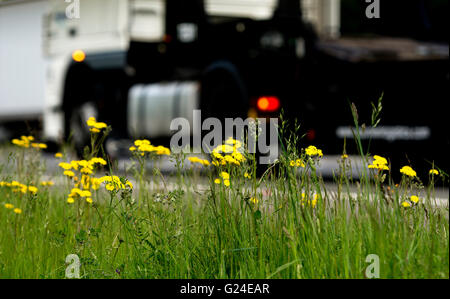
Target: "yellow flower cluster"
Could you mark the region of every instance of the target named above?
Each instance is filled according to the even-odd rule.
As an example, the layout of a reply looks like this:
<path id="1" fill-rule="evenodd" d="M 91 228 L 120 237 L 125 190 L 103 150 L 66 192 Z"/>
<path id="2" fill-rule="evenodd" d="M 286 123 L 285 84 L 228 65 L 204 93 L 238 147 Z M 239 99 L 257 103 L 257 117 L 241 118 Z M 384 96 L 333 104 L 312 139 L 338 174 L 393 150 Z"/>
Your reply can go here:
<path id="1" fill-rule="evenodd" d="M 291 160 L 289 165 L 292 167 L 299 167 L 304 168 L 305 166 L 305 165 L 301 159 L 296 159 L 298 160 Z"/>
<path id="2" fill-rule="evenodd" d="M 72 188 L 71 192 L 68 196 L 67 202 L 70 203 L 74 203 L 75 199 L 78 198 L 85 198 L 88 203 L 92 203 L 92 194 L 90 190 L 98 190 L 101 184 L 98 178 L 91 177 L 88 175 L 82 175 L 81 180 L 78 179 L 78 177 L 74 177 L 74 181 L 76 182 L 74 188 Z"/>
<path id="3" fill-rule="evenodd" d="M 312 145 L 305 149 L 306 156 L 307 155 L 311 157 L 315 157 L 317 156 L 321 158 L 322 156 L 323 158 L 323 153 L 321 149 L 319 149 L 316 147 Z"/>
<path id="4" fill-rule="evenodd" d="M 123 179 L 124 183 L 118 176 L 104 176 L 99 179 L 99 182 L 102 183 L 106 182 L 105 189 L 109 191 L 118 191 L 120 190 L 130 188 L 128 189 L 133 189 L 133 186 L 131 182 L 125 179 Z"/>
<path id="5" fill-rule="evenodd" d="M 389 170 L 389 167 L 387 165 L 388 162 L 386 158 L 376 155 L 372 158 L 374 158 L 374 161 L 369 165 L 368 166 L 369 169 L 378 169 L 379 171 L 388 170 Z"/>
<path id="6" fill-rule="evenodd" d="M 224 166 L 228 164 L 231 165 L 235 165 L 239 166 L 240 165 L 247 160 L 245 158 L 239 149 L 243 146 L 241 142 L 230 137 L 230 138 L 226 140 L 225 144 L 217 146 L 213 151 L 211 155 L 212 155 L 213 160 L 212 164 L 217 167 L 220 165 Z"/>
<path id="7" fill-rule="evenodd" d="M 104 166 L 108 164 L 107 163 L 103 158 L 96 158 L 96 157 L 89 160 L 71 161 L 70 163 L 62 162 L 58 164 L 59 166 L 65 170 L 63 174 L 69 177 L 73 177 L 76 175 L 75 174 L 72 170 L 80 171 L 83 174 L 89 175 L 93 173 L 94 168 L 96 164 L 99 164 Z"/>
<path id="8" fill-rule="evenodd" d="M 9 188 L 14 192 L 19 193 L 19 192 L 23 194 L 30 193 L 34 195 L 37 194 L 38 190 L 38 188 L 32 185 L 27 186 L 27 185 L 20 183 L 16 181 L 12 181 L 11 183 L 3 181 L 0 182 L 0 187 L 5 187 Z"/>
<path id="9" fill-rule="evenodd" d="M 43 181 L 40 183 L 42 187 L 43 185 L 44 187 L 49 186 L 53 186 L 54 184 L 54 182 L 52 181 Z"/>
<path id="10" fill-rule="evenodd" d="M 214 180 L 215 184 L 221 184 L 223 180 L 223 184 L 227 187 L 231 186 L 230 185 L 230 177 L 229 173 L 225 172 L 221 172 L 219 176 L 223 179 L 222 180 L 218 178 Z"/>
<path id="11" fill-rule="evenodd" d="M 93 202 L 92 197 L 92 193 L 88 190 L 82 190 L 76 187 L 74 188 L 72 188 L 71 192 L 68 197 L 67 202 L 71 204 L 74 203 L 76 198 L 85 198 L 86 202 L 90 203 L 91 204 Z"/>
<path id="12" fill-rule="evenodd" d="M 204 160 L 197 157 L 189 157 L 188 159 L 191 163 L 195 164 L 197 164 L 195 163 L 200 164 L 204 166 L 209 166 L 210 164 L 211 163 L 207 160 Z"/>
<path id="13" fill-rule="evenodd" d="M 63 154 L 59 152 L 55 154 L 54 157 L 57 158 L 63 158 Z"/>
<path id="14" fill-rule="evenodd" d="M 163 146 L 155 146 L 151 145 L 150 141 L 145 139 L 141 140 L 137 140 L 134 142 L 134 146 L 132 146 L 128 149 L 132 152 L 136 152 L 142 156 L 143 156 L 147 153 L 155 153 L 158 155 L 170 155 L 171 153 L 170 149 Z"/>
<path id="15" fill-rule="evenodd" d="M 89 160 L 79 160 L 81 161 L 74 160 L 69 163 L 63 162 L 59 163 L 59 167 L 61 167 L 64 171 L 64 175 L 68 177 L 73 179 L 75 183 L 74 187 L 68 197 L 67 202 L 70 203 L 74 203 L 76 198 L 85 198 L 88 203 L 92 203 L 91 190 L 98 190 L 102 182 L 97 178 L 91 176 L 93 173 L 96 165 L 101 165 L 105 166 L 108 163 L 102 158 L 95 157 Z M 80 173 L 78 176 L 74 171 L 79 171 Z"/>
<path id="16" fill-rule="evenodd" d="M 405 166 L 400 169 L 400 171 L 401 173 L 410 177 L 416 177 L 417 173 L 409 166 Z"/>
<path id="17" fill-rule="evenodd" d="M 313 199 L 306 199 L 306 195 L 307 194 L 303 193 L 301 195 L 301 205 L 304 206 L 305 206 L 305 204 L 314 208 L 317 204 L 318 199 L 318 195 L 316 194 L 314 194 Z"/>
<path id="18" fill-rule="evenodd" d="M 103 129 L 107 128 L 107 124 L 103 122 L 97 122 L 95 117 L 91 117 L 87 120 L 87 124 L 89 127 L 91 132 L 94 133 L 100 133 L 102 129 Z"/>
<path id="19" fill-rule="evenodd" d="M 250 179 L 251 179 L 251 175 L 247 172 L 245 172 L 244 175 L 245 178 Z"/>
<path id="20" fill-rule="evenodd" d="M 31 147 L 39 150 L 40 149 L 46 149 L 47 147 L 48 146 L 44 143 L 35 143 L 31 142 L 34 141 L 34 137 L 32 136 L 21 136 L 21 138 L 19 139 L 14 139 L 10 142 L 13 142 L 11 143 L 20 147 L 29 148 Z"/>
<path id="21" fill-rule="evenodd" d="M 418 204 L 418 203 L 420 200 L 421 199 L 417 196 L 413 195 L 414 196 L 411 196 L 409 200 L 403 202 L 402 205 L 402 206 L 406 208 Z"/>
<path id="22" fill-rule="evenodd" d="M 6 209 L 13 210 L 13 212 L 17 214 L 21 214 L 22 212 L 23 211 L 19 208 L 14 208 L 14 205 L 7 203 L 4 206 Z"/>

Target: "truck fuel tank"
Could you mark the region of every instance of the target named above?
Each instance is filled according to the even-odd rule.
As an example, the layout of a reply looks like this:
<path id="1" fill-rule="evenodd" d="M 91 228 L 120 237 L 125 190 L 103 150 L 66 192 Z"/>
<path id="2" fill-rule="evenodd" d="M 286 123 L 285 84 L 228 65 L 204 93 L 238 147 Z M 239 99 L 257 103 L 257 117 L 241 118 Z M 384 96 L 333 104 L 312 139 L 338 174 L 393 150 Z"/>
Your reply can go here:
<path id="1" fill-rule="evenodd" d="M 129 92 L 128 99 L 127 117 L 128 119 L 127 123 L 129 135 L 134 138 L 138 138 L 142 137 L 151 138 L 167 137 L 171 135 L 170 126 L 172 120 L 176 118 L 186 118 L 192 125 L 193 110 L 198 109 L 199 105 L 199 94 L 200 88 L 199 82 L 189 81 L 179 82 L 159 83 L 144 85 L 140 84 L 132 87 Z"/>

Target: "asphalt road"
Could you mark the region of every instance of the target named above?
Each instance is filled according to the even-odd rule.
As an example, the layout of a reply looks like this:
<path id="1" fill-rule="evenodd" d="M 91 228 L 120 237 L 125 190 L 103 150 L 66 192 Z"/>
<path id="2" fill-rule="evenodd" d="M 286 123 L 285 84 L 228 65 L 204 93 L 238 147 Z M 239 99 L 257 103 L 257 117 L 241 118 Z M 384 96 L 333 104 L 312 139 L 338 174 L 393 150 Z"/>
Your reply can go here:
<path id="1" fill-rule="evenodd" d="M 317 169 L 319 174 L 323 176 L 326 180 L 326 186 L 327 190 L 333 191 L 337 189 L 336 184 L 332 181 L 333 175 L 339 168 L 338 163 L 340 156 L 332 156 L 326 155 L 321 161 Z M 53 154 L 47 153 L 43 153 L 43 158 L 42 163 L 46 165 L 47 171 L 46 172 L 56 174 L 59 170 L 58 164 L 62 161 L 60 159 L 56 159 Z M 166 157 L 161 157 L 156 166 L 157 166 L 163 174 L 172 174 L 176 172 L 175 164 Z M 129 158 L 124 155 L 118 155 L 119 157 L 116 161 L 119 173 L 129 173 L 132 163 Z M 358 156 L 349 156 L 352 168 L 351 172 L 353 177 L 356 178 L 360 176 L 363 164 Z M 436 188 L 436 198 L 443 203 L 448 203 L 449 195 L 449 187 L 444 188 Z M 0 164 L 6 161 L 8 153 L 3 149 L 0 148 Z M 149 162 L 146 167 L 150 174 L 155 165 L 153 163 Z M 4 133 L 0 129 L 0 142 L 5 140 L 7 138 Z M 184 167 L 186 169 L 191 169 L 192 166 L 190 162 L 186 160 Z M 207 188 L 207 182 L 199 183 L 205 186 L 197 186 L 198 189 Z M 68 159 L 76 159 L 76 157 L 68 157 Z"/>
<path id="2" fill-rule="evenodd" d="M 339 156 L 325 156 L 321 161 L 317 171 L 326 179 L 325 188 L 330 192 L 334 192 L 337 190 L 337 186 L 332 180 L 333 172 L 337 171 L 338 167 L 338 162 Z M 174 163 L 164 156 L 157 162 L 157 166 L 154 163 L 148 162 L 146 166 L 147 173 L 152 173 L 152 169 L 156 166 L 160 169 L 161 173 L 169 175 L 171 174 L 175 174 L 176 170 Z M 43 157 L 49 173 L 57 173 L 59 170 L 58 164 L 62 161 L 59 159 L 55 159 L 52 154 L 44 154 Z M 436 198 L 440 205 L 448 205 L 449 195 L 449 188 L 436 188 L 435 192 Z M 130 169 L 132 166 L 132 162 L 126 157 L 122 157 L 117 160 L 117 165 L 119 173 L 123 174 L 126 173 L 130 173 Z M 355 156 L 350 156 L 352 171 L 354 177 L 359 177 L 362 165 L 360 157 Z M 199 190 L 205 190 L 209 188 L 205 177 L 198 180 L 198 186 L 194 186 L 194 189 Z M 170 189 L 175 189 L 176 187 L 175 181 L 169 179 L 166 187 Z M 192 165 L 187 159 L 184 166 L 184 170 L 191 169 Z M 356 192 L 355 189 L 350 192 Z M 199 167 L 199 171 L 201 174 L 201 170 Z M 156 188 L 158 186 L 152 186 Z"/>

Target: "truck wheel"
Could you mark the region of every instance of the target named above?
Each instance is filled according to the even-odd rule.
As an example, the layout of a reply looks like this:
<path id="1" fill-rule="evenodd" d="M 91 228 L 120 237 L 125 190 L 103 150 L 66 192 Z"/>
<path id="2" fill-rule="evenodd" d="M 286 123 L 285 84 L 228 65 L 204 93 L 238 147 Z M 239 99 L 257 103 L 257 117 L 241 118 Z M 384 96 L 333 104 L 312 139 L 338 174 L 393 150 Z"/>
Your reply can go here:
<path id="1" fill-rule="evenodd" d="M 214 63 L 205 70 L 202 81 L 201 102 L 202 115 L 206 118 L 209 117 L 215 117 L 222 119 L 229 117 L 237 118 L 238 117 L 246 118 L 246 115 L 248 107 L 248 101 L 247 92 L 243 81 L 237 69 L 232 63 L 225 61 L 221 61 Z"/>
<path id="2" fill-rule="evenodd" d="M 83 155 L 84 148 L 89 145 L 90 141 L 90 132 L 86 122 L 91 117 L 98 117 L 98 111 L 95 104 L 91 102 L 88 102 L 73 108 L 68 114 L 67 122 L 68 130 L 67 135 L 72 142 L 78 156 L 82 157 Z"/>

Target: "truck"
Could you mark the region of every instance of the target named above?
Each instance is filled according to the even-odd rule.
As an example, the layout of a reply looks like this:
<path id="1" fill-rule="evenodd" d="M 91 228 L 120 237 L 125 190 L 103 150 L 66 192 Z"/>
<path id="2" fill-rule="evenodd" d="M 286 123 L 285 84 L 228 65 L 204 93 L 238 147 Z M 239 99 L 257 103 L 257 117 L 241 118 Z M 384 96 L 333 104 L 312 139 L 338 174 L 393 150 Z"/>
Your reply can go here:
<path id="1" fill-rule="evenodd" d="M 322 145 L 327 153 L 343 152 L 344 140 L 352 139 L 352 117 L 349 103 L 355 102 L 362 123 L 370 118 L 371 103 L 384 93 L 384 112 L 382 125 L 364 131 L 363 138 L 374 139 L 370 151 L 393 156 L 399 164 L 413 158 L 444 163 L 448 140 L 443 109 L 438 108 L 448 94 L 448 44 L 399 37 L 339 38 L 341 19 L 340 0 L 330 0 L 73 0 L 8 1 L 0 2 L 0 13 L 10 17 L 1 19 L 1 62 L 11 66 L 2 69 L 2 105 L 20 101 L 27 108 L 36 107 L 32 114 L 42 118 L 43 137 L 50 144 L 60 144 L 69 137 L 79 152 L 89 140 L 89 131 L 85 121 L 92 116 L 111 125 L 113 129 L 110 140 L 138 138 L 163 139 L 170 137 L 170 121 L 179 116 L 192 121 L 192 110 L 200 109 L 203 117 L 277 117 L 283 108 L 288 119 L 300 118 L 306 143 Z M 11 65 L 23 56 L 41 62 L 35 70 L 35 82 L 21 80 L 33 73 L 26 63 L 26 69 Z M 15 10 L 23 10 L 24 21 L 30 28 L 20 34 Z M 39 3 L 41 8 L 33 8 L 33 21 L 26 16 L 26 8 Z M 28 34 L 39 37 L 39 42 L 23 38 Z M 22 52 L 14 50 L 19 40 L 23 42 Z M 348 140 L 348 152 L 357 152 Z M 14 115 L 3 108 L 1 115 Z M 44 55 L 38 58 L 38 43 Z M 16 71 L 17 75 L 12 77 L 7 73 Z M 37 78 L 44 70 L 45 78 Z M 36 101 L 34 106 L 25 101 Z"/>
<path id="2" fill-rule="evenodd" d="M 43 118 L 47 61 L 43 55 L 42 43 L 43 39 L 43 28 L 42 23 L 44 14 L 48 12 L 49 8 L 48 1 L 34 1 L 20 2 L 0 1 L 0 123 L 12 128 L 16 127 L 26 121 L 32 126 L 38 123 Z"/>
<path id="3" fill-rule="evenodd" d="M 9 0 L 0 2 L 2 17 L 2 66 L 1 110 L 0 119 L 42 119 L 44 136 L 47 141 L 59 143 L 72 132 L 75 145 L 79 147 L 87 141 L 85 119 L 92 114 L 112 124 L 118 136 L 145 136 L 155 138 L 169 135 L 167 121 L 173 118 L 172 112 L 177 111 L 188 118 L 182 106 L 200 108 L 206 115 L 243 116 L 256 109 L 258 98 L 268 98 L 276 102 L 286 100 L 272 95 L 287 93 L 286 82 L 293 82 L 297 66 L 291 63 L 306 57 L 315 34 L 307 19 L 320 24 L 337 34 L 338 18 L 324 15 L 338 15 L 337 1 L 323 0 L 320 7 L 306 0 L 303 8 L 300 1 L 270 0 L 218 0 L 196 1 L 159 0 L 63 1 L 58 0 L 22 1 Z M 143 103 L 150 103 L 149 116 L 136 112 Z M 82 61 L 76 61 L 72 55 L 76 50 L 83 55 Z M 307 16 L 301 15 L 304 7 L 309 12 Z M 181 95 L 181 100 L 175 101 L 177 94 Z"/>

